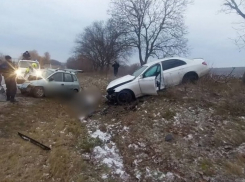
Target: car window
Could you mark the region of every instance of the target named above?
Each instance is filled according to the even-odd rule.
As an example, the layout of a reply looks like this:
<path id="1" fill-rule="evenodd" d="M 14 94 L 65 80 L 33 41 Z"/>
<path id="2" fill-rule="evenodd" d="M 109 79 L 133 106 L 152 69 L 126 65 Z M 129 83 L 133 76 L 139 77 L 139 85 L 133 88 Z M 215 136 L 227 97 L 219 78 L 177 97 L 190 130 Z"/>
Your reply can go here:
<path id="1" fill-rule="evenodd" d="M 63 80 L 63 73 L 56 73 L 50 77 L 53 78 L 53 81 L 60 82 L 64 81 Z"/>
<path id="2" fill-rule="evenodd" d="M 160 71 L 160 65 L 158 64 L 156 65 L 155 65 L 150 68 L 149 68 L 144 74 L 145 79 L 147 77 L 157 76 L 157 73 L 161 72 Z"/>
<path id="3" fill-rule="evenodd" d="M 73 76 L 73 80 L 76 81 L 78 81 L 76 76 L 75 75 L 71 75 Z"/>
<path id="4" fill-rule="evenodd" d="M 186 62 L 182 61 L 183 60 L 172 59 L 171 60 L 167 60 L 162 62 L 163 71 L 166 70 L 167 70 L 177 67 L 181 66 L 186 65 Z"/>
<path id="5" fill-rule="evenodd" d="M 32 63 L 36 63 L 37 64 L 37 68 L 40 68 L 40 66 L 38 62 L 24 61 L 19 61 L 18 66 L 20 68 L 28 68 Z"/>
<path id="6" fill-rule="evenodd" d="M 67 82 L 73 82 L 73 79 L 71 74 L 65 73 L 64 76 L 64 81 Z"/>
<path id="7" fill-rule="evenodd" d="M 133 76 L 138 77 L 147 67 L 148 66 L 143 66 L 141 67 L 133 73 Z"/>
<path id="8" fill-rule="evenodd" d="M 28 68 L 30 66 L 30 62 L 24 61 L 20 61 L 19 63 L 19 67 L 22 68 Z"/>

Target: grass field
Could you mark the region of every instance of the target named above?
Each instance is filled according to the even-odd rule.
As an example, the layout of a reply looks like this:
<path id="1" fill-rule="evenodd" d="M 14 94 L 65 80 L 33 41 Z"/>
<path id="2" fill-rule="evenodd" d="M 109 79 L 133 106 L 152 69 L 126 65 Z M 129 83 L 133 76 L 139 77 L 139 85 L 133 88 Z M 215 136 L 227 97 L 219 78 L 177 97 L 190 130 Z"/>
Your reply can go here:
<path id="1" fill-rule="evenodd" d="M 69 105 L 50 98 L 39 99 L 18 96 L 19 104 L 13 105 L 9 103 L 0 103 L 0 181 L 26 181 L 30 182 L 43 181 L 129 181 L 167 181 L 171 182 L 194 181 L 231 181 L 242 181 L 245 177 L 244 169 L 245 165 L 245 87 L 240 80 L 233 79 L 226 83 L 222 83 L 209 79 L 203 79 L 194 85 L 182 85 L 162 91 L 158 96 L 143 97 L 131 104 L 122 106 L 114 105 L 108 105 L 103 98 L 99 104 L 94 115 L 85 121 L 80 121 L 78 117 L 70 112 Z M 106 86 L 110 79 L 100 75 L 81 74 L 80 79 L 83 88 L 97 87 L 104 96 Z M 52 151 L 45 151 L 32 144 L 21 139 L 17 134 L 19 132 L 25 134 L 50 147 Z M 170 140 L 166 141 L 166 135 L 172 136 Z"/>

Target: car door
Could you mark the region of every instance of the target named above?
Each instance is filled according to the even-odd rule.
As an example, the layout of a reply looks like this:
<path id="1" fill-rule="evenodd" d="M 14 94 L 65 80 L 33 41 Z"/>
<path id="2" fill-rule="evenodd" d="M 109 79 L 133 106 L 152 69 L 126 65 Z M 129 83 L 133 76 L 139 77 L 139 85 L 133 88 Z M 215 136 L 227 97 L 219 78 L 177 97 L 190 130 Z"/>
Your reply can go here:
<path id="1" fill-rule="evenodd" d="M 64 73 L 64 86 L 66 90 L 73 91 L 74 89 L 74 81 L 72 75 L 73 74 L 68 73 Z"/>
<path id="2" fill-rule="evenodd" d="M 62 72 L 58 72 L 56 73 L 55 73 L 48 78 L 48 86 L 46 90 L 50 91 L 48 92 L 56 93 L 60 93 L 64 91 L 65 87 L 65 85 L 63 81 L 63 74 Z"/>
<path id="3" fill-rule="evenodd" d="M 167 87 L 177 85 L 182 81 L 182 75 L 183 69 L 186 64 L 187 63 L 181 60 L 175 59 L 172 59 L 168 60 L 162 61 L 162 65 L 163 73 L 165 84 Z"/>
<path id="4" fill-rule="evenodd" d="M 161 78 L 161 65 L 159 64 L 155 64 L 157 65 L 154 65 L 144 72 L 141 76 L 139 80 L 139 83 L 142 94 L 149 95 L 157 95 L 157 91 L 160 89 L 157 87 L 161 85 L 161 80 L 158 86 L 156 82 L 162 79 L 158 79 Z M 160 73 L 160 78 L 159 76 Z"/>

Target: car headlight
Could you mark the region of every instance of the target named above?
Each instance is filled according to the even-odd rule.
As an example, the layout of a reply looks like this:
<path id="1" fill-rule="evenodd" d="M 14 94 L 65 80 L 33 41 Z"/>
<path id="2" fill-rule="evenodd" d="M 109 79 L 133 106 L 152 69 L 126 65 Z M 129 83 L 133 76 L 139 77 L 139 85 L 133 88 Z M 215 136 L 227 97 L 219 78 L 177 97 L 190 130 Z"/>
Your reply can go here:
<path id="1" fill-rule="evenodd" d="M 21 70 L 15 70 L 15 74 L 18 76 L 22 75 L 21 74 Z"/>
<path id="2" fill-rule="evenodd" d="M 36 72 L 36 76 L 39 77 L 41 77 L 42 73 L 40 70 L 37 70 Z"/>

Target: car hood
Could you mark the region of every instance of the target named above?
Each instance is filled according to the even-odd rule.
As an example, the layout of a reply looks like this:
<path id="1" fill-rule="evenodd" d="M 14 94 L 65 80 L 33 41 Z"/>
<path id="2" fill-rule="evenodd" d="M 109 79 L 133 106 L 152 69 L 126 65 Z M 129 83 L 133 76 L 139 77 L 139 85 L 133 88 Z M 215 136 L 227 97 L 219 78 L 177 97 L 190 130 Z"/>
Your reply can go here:
<path id="1" fill-rule="evenodd" d="M 116 86 L 121 85 L 125 83 L 126 83 L 135 79 L 135 76 L 129 75 L 125 75 L 127 76 L 122 77 L 112 81 L 112 83 L 111 81 L 107 87 L 107 89 L 113 88 L 114 87 L 118 87 Z"/>
<path id="2" fill-rule="evenodd" d="M 26 88 L 30 85 L 37 86 L 43 86 L 45 84 L 46 80 L 42 79 L 39 80 L 27 81 L 22 84 L 17 85 L 20 87 L 18 88 Z"/>

